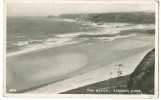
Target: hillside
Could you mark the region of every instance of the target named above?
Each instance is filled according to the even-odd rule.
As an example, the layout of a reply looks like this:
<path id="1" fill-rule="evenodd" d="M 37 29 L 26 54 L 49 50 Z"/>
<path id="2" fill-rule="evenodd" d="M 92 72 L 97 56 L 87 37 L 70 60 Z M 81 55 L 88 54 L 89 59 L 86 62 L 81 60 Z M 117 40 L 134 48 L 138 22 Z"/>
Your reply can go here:
<path id="1" fill-rule="evenodd" d="M 84 14 L 63 14 L 58 17 L 71 19 L 82 20 L 86 20 L 96 22 L 127 22 L 142 23 L 154 23 L 155 21 L 155 13 L 149 12 L 117 12 L 113 13 L 100 13 Z"/>
<path id="2" fill-rule="evenodd" d="M 143 93 L 148 94 L 154 94 L 154 77 L 155 61 L 155 49 L 154 49 L 150 51 L 144 58 L 137 67 L 134 72 L 130 75 L 130 79 L 128 84 L 128 88 L 131 90 L 134 89 L 138 89 L 142 90 Z"/>

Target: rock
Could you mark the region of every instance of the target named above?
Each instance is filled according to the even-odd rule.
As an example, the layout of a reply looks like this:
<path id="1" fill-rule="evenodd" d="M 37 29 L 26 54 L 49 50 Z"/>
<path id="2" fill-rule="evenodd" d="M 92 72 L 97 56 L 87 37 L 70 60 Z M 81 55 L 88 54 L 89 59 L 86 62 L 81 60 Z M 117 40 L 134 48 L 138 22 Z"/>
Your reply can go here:
<path id="1" fill-rule="evenodd" d="M 131 90 L 141 90 L 143 94 L 154 94 L 154 77 L 155 61 L 155 49 L 152 49 L 151 51 L 147 53 L 147 54 L 139 64 L 132 74 L 130 75 L 130 79 L 128 83 L 128 88 Z"/>

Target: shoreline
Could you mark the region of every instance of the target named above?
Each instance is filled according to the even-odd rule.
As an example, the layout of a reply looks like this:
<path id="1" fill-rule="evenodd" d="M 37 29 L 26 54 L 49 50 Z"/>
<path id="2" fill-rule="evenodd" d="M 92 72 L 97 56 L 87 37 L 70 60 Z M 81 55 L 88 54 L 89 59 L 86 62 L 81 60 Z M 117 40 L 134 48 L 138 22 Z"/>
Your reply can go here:
<path id="1" fill-rule="evenodd" d="M 23 89 L 25 84 L 26 88 L 46 83 L 50 83 L 52 81 L 59 80 L 63 78 L 67 78 L 67 80 L 76 76 L 77 77 L 78 76 L 97 69 L 106 65 L 109 65 L 113 63 L 132 56 L 141 52 L 148 50 L 148 48 L 154 47 L 150 44 L 145 44 L 147 45 L 139 48 L 135 48 L 134 50 L 122 50 L 118 50 L 118 48 L 114 48 L 116 44 L 120 43 L 123 41 L 127 40 L 127 41 L 136 40 L 137 35 L 132 37 L 120 38 L 112 41 L 112 42 L 106 41 L 108 42 L 97 42 L 93 44 L 87 45 L 82 45 L 82 43 L 74 44 L 67 45 L 58 47 L 50 48 L 42 50 L 29 53 L 11 57 L 8 58 L 7 63 L 7 71 L 8 76 L 13 76 L 10 78 L 14 80 L 12 80 L 8 79 L 8 86 L 15 87 L 17 87 L 17 91 Z M 20 78 L 25 79 L 24 83 L 21 83 L 18 78 Z M 13 74 L 13 72 L 15 69 L 17 73 Z M 17 77 L 14 75 L 22 75 L 24 76 L 19 76 Z M 43 67 L 44 66 L 48 67 L 47 68 L 47 69 Z M 53 76 L 56 75 L 55 78 L 50 76 Z M 114 57 L 109 59 L 108 57 Z M 137 46 L 138 43 L 134 44 Z M 54 67 L 50 65 L 55 65 Z M 46 75 L 46 71 L 47 73 L 49 75 Z M 146 42 L 142 42 L 142 43 L 146 43 L 147 41 Z M 133 42 L 129 42 L 132 43 L 136 41 L 134 41 Z M 54 71 L 57 70 L 58 72 Z M 64 59 L 63 61 L 61 60 Z M 67 70 L 65 71 L 62 70 Z M 13 84 L 10 83 L 12 82 Z M 55 82 L 58 83 L 60 82 Z"/>
<path id="2" fill-rule="evenodd" d="M 82 38 L 82 40 L 78 40 L 78 41 L 74 39 L 72 40 L 74 41 L 67 41 L 66 43 L 53 45 L 47 46 L 41 46 L 37 48 L 33 48 L 26 50 L 13 52 L 7 53 L 6 55 L 7 59 L 9 57 L 15 56 L 22 55 L 29 53 L 36 52 L 43 50 L 46 50 L 52 48 L 63 46 L 75 44 L 80 43 L 87 42 L 91 41 L 89 39 L 85 40 L 87 39 L 83 40 Z M 113 41 L 117 39 L 130 37 L 135 36 L 137 35 L 132 34 L 130 35 L 120 36 L 116 36 L 112 38 L 108 37 L 110 39 L 108 40 L 101 40 L 100 38 L 100 42 L 101 42 L 104 41 L 102 42 L 108 41 L 106 42 L 111 41 Z"/>
<path id="3" fill-rule="evenodd" d="M 73 42 L 75 41 L 64 44 L 55 45 L 43 47 L 35 49 L 33 49 L 26 51 L 28 50 L 24 51 L 13 52 L 9 54 L 10 53 L 6 54 L 6 57 L 11 57 L 15 56 L 22 55 L 33 52 L 37 52 L 42 50 L 46 50 L 52 48 L 58 47 L 66 45 L 75 44 L 75 43 L 84 42 L 82 41 L 75 42 L 77 41 Z"/>

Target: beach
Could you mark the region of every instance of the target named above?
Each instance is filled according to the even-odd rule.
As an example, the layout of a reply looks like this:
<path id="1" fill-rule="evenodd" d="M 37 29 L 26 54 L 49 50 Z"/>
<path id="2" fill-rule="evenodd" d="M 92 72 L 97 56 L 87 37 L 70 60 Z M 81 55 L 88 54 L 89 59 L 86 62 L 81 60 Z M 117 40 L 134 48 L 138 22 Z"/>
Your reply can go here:
<path id="1" fill-rule="evenodd" d="M 4 15 L 4 36 L 3 63 L 4 67 L 3 94 L 4 97 L 77 97 L 91 97 L 122 98 L 158 98 L 158 34 L 158 2 L 110 2 L 102 0 L 100 1 L 96 1 L 86 0 L 81 2 L 73 1 L 67 2 L 66 0 L 60 1 L 55 0 L 50 2 L 43 1 L 13 2 L 10 0 L 4 4 L 5 8 Z"/>
<path id="2" fill-rule="evenodd" d="M 19 92 L 36 93 L 58 93 L 90 84 L 108 79 L 112 78 L 117 77 L 116 68 L 117 64 L 123 64 L 124 66 L 122 69 L 122 75 L 127 75 L 134 71 L 137 65 L 145 55 L 148 51 L 155 47 L 154 42 L 154 35 L 136 35 L 132 36 L 119 38 L 109 41 L 101 41 L 93 42 L 89 41 L 81 42 L 60 46 L 44 49 L 37 50 L 17 55 L 7 57 L 7 86 L 7 91 L 10 91 L 10 89 L 15 89 Z M 31 87 L 35 87 L 39 86 L 38 88 L 31 89 Z M 110 77 L 108 74 L 112 72 L 113 73 Z"/>

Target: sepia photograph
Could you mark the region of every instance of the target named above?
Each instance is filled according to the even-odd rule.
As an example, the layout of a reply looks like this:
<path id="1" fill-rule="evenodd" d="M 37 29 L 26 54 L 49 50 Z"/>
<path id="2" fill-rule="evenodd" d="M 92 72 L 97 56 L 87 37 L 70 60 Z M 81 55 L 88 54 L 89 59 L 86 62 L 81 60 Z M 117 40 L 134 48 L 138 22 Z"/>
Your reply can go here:
<path id="1" fill-rule="evenodd" d="M 102 0 L 88 1 L 85 0 L 81 1 L 77 0 L 76 1 L 38 0 L 29 1 L 11 0 L 6 0 L 4 7 L 4 21 L 5 25 L 4 30 L 5 31 L 4 38 L 4 85 L 3 90 L 4 96 L 13 97 L 72 97 L 111 97 L 115 98 L 119 97 L 128 98 L 158 98 L 158 36 L 158 2 L 152 0 L 148 1 L 115 1 L 116 2 Z"/>

